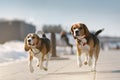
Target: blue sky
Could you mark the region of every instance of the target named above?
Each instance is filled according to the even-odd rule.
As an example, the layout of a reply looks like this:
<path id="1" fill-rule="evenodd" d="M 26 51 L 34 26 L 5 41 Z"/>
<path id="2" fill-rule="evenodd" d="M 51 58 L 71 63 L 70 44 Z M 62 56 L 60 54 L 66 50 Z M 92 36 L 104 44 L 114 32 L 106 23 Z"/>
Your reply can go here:
<path id="1" fill-rule="evenodd" d="M 83 22 L 84 23 L 88 26 L 89 30 L 97 30 L 101 28 L 105 28 L 105 31 L 100 35 L 107 35 L 116 36 L 120 36 L 120 0 L 0 0 L 0 18 L 15 19 L 15 18 L 18 19 L 24 20 L 28 22 L 31 22 L 37 26 L 37 29 L 41 29 L 41 26 L 44 24 L 60 24 L 65 27 L 63 28 L 68 31 L 69 31 L 72 24 L 79 22 Z"/>

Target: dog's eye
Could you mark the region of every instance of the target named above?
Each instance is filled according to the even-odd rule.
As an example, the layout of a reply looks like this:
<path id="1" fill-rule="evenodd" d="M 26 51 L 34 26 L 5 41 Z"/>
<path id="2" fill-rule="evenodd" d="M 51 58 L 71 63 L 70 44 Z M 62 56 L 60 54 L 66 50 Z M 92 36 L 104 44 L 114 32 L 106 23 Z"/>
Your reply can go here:
<path id="1" fill-rule="evenodd" d="M 77 28 L 72 28 L 75 29 Z"/>
<path id="2" fill-rule="evenodd" d="M 81 27 L 78 29 L 81 30 L 83 28 Z"/>
<path id="3" fill-rule="evenodd" d="M 33 40 L 35 37 L 32 37 Z"/>

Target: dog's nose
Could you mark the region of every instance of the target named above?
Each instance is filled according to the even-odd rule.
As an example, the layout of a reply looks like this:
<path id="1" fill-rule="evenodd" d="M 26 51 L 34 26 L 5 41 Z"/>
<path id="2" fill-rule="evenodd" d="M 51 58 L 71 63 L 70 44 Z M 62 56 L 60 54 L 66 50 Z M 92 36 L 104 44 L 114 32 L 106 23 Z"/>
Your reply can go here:
<path id="1" fill-rule="evenodd" d="M 28 41 L 29 42 L 31 42 L 30 38 Z"/>
<path id="2" fill-rule="evenodd" d="M 78 35 L 79 37 L 79 31 L 75 31 L 77 37 Z"/>

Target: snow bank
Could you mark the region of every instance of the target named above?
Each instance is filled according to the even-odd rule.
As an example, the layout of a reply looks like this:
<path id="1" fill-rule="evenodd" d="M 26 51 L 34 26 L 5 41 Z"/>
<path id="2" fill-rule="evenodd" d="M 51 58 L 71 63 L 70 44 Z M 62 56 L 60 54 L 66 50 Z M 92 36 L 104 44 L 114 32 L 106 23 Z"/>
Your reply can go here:
<path id="1" fill-rule="evenodd" d="M 9 62 L 17 60 L 19 60 L 27 58 L 27 54 L 24 50 L 24 46 L 23 48 L 24 44 L 25 43 L 18 41 L 9 41 L 11 42 L 7 42 L 3 44 L 0 44 L 0 63 Z"/>

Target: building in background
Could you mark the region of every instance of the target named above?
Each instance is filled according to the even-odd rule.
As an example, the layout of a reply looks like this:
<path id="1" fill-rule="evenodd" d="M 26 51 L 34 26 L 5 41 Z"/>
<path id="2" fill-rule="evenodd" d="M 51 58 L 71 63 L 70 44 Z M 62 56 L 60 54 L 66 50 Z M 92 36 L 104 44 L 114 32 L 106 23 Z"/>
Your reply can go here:
<path id="1" fill-rule="evenodd" d="M 20 20 L 0 20 L 0 43 L 3 43 L 7 41 L 15 40 L 19 40 L 23 41 L 25 37 L 27 34 L 32 32 L 33 34 L 36 30 L 36 27 L 33 25 Z"/>

